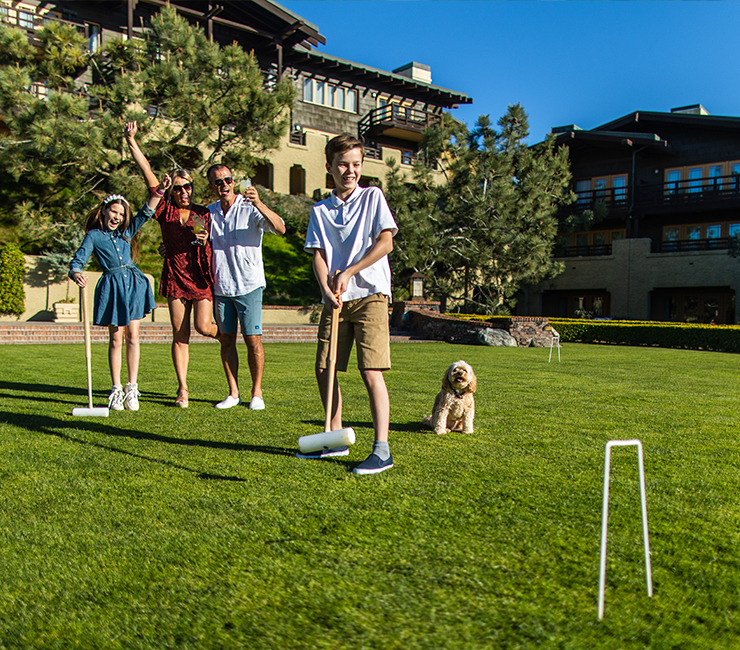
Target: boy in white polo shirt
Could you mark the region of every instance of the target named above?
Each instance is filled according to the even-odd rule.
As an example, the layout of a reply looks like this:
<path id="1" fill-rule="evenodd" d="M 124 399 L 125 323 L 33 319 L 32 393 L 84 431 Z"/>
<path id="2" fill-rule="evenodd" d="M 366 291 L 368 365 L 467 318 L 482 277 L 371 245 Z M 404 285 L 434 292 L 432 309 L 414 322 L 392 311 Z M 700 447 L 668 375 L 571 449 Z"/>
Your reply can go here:
<path id="1" fill-rule="evenodd" d="M 391 366 L 388 315 L 388 301 L 391 296 L 391 276 L 387 255 L 393 248 L 393 237 L 397 231 L 397 226 L 381 190 L 377 187 L 359 188 L 364 158 L 364 147 L 361 141 L 349 134 L 341 134 L 328 142 L 325 149 L 327 170 L 334 179 L 335 189 L 330 197 L 316 204 L 312 210 L 304 249 L 313 254 L 313 268 L 322 293 L 324 306 L 319 327 L 316 367 L 316 375 L 322 400 L 326 401 L 327 379 L 326 372 L 328 355 L 331 312 L 335 307 L 340 308 L 339 341 L 336 366 L 337 370 L 346 371 L 353 342 L 357 342 L 358 367 L 368 392 L 376 440 L 371 455 L 353 470 L 355 474 L 373 474 L 391 468 L 393 463 L 388 444 L 390 409 L 388 393 L 383 374 Z M 341 392 L 335 377 L 331 430 L 343 429 Z M 348 455 L 348 447 L 343 447 L 307 454 L 298 453 L 297 457 L 316 459 Z"/>

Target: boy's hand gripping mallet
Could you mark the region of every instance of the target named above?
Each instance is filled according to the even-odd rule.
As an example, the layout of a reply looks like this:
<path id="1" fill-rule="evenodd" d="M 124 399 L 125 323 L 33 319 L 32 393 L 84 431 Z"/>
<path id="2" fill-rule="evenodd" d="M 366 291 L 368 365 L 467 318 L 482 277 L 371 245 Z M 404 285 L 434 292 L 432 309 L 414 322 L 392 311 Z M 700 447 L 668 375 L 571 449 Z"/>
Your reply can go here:
<path id="1" fill-rule="evenodd" d="M 324 432 L 300 437 L 298 441 L 300 453 L 309 453 L 337 447 L 348 446 L 355 443 L 355 432 L 351 427 L 330 431 L 331 421 L 338 340 L 339 314 L 339 309 L 335 307 L 332 311 L 329 353 L 327 368 L 326 413 Z"/>
<path id="2" fill-rule="evenodd" d="M 87 287 L 82 287 L 81 296 L 81 300 L 83 319 L 85 351 L 87 374 L 88 398 L 88 408 L 73 408 L 72 416 L 91 417 L 109 417 L 109 409 L 105 407 L 94 408 L 92 400 L 91 350 L 91 339 L 90 326 L 88 317 L 87 294 Z"/>

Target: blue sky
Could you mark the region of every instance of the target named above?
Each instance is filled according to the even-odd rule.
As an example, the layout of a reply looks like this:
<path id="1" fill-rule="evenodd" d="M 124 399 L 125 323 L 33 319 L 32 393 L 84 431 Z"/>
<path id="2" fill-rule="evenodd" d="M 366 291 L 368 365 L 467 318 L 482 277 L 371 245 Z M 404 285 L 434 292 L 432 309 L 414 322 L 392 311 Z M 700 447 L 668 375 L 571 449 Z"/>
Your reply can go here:
<path id="1" fill-rule="evenodd" d="M 432 66 L 432 83 L 470 95 L 475 101 L 452 112 L 471 126 L 480 114 L 489 114 L 495 122 L 510 104 L 521 102 L 530 117 L 530 143 L 541 140 L 554 125 L 576 124 L 588 130 L 634 111 L 668 111 L 674 107 L 700 103 L 713 115 L 740 115 L 740 58 L 737 51 L 740 28 L 740 1 L 577 1 L 345 0 L 278 0 L 282 5 L 318 26 L 328 43 L 319 51 L 389 71 L 413 60 Z"/>

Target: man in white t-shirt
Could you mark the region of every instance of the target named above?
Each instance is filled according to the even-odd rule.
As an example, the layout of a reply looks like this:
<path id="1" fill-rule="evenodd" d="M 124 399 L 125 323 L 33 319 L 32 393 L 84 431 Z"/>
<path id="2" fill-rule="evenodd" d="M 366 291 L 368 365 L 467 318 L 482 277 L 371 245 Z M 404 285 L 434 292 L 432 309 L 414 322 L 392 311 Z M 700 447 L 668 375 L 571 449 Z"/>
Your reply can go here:
<path id="1" fill-rule="evenodd" d="M 262 255 L 262 237 L 264 231 L 282 235 L 286 230 L 283 220 L 260 200 L 256 187 L 249 187 L 240 195 L 235 194 L 233 178 L 228 167 L 214 164 L 207 172 L 210 187 L 221 199 L 210 205 L 211 219 L 210 237 L 213 251 L 212 266 L 214 281 L 214 303 L 221 347 L 221 356 L 229 388 L 229 395 L 215 406 L 220 409 L 227 409 L 240 404 L 238 380 L 237 323 L 241 325 L 242 334 L 247 347 L 252 386 L 250 409 L 261 410 L 265 408 L 262 392 L 262 380 L 264 365 L 264 350 L 261 339 L 262 329 L 262 292 L 266 285 Z"/>
<path id="2" fill-rule="evenodd" d="M 333 405 L 326 405 L 327 387 L 327 364 L 332 310 L 339 309 L 339 340 L 336 363 L 337 370 L 346 371 L 353 342 L 357 342 L 358 367 L 368 392 L 375 435 L 373 450 L 366 460 L 352 470 L 357 474 L 374 474 L 393 467 L 393 463 L 388 444 L 390 409 L 388 393 L 383 374 L 391 366 L 388 314 L 388 301 L 391 297 L 391 273 L 387 255 L 392 249 L 397 226 L 381 190 L 377 187 L 359 188 L 365 149 L 361 141 L 349 134 L 341 134 L 326 144 L 326 169 L 333 177 L 335 189 L 331 196 L 315 205 L 311 214 L 304 249 L 313 254 L 314 272 L 323 296 L 324 307 L 319 327 L 316 372 L 320 392 L 326 408 L 331 408 L 331 430 L 342 429 L 342 402 L 338 383 L 334 378 Z M 348 447 L 342 447 L 306 454 L 298 452 L 298 458 L 317 459 L 348 455 Z"/>

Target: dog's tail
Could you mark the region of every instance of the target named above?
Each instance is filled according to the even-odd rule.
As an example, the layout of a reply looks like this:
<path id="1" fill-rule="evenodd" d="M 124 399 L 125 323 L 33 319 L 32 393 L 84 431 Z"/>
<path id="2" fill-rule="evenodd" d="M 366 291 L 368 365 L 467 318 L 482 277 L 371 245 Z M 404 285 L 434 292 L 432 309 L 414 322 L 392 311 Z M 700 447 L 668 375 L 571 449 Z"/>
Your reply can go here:
<path id="1" fill-rule="evenodd" d="M 426 415 L 422 418 L 421 423 L 422 425 L 428 427 L 428 428 L 433 429 L 432 422 L 432 416 L 430 415 Z"/>

